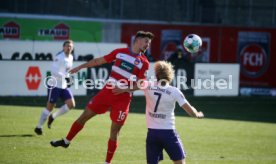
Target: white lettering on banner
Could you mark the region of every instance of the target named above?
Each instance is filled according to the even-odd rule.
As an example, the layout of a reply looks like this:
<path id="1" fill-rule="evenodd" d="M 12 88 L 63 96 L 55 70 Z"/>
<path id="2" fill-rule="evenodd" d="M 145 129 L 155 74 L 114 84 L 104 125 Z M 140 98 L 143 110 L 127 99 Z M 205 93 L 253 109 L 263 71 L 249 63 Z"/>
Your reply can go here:
<path id="1" fill-rule="evenodd" d="M 187 82 L 187 73 L 185 69 L 182 69 L 180 68 L 176 70 L 176 76 L 173 80 L 173 86 L 175 86 L 181 90 L 185 90 L 188 89 Z"/>
<path id="2" fill-rule="evenodd" d="M 239 78 L 240 68 L 239 64 L 203 64 L 197 63 L 195 66 L 195 76 L 194 74 L 195 79 L 192 79 L 192 80 L 191 84 L 194 89 L 194 95 L 197 96 L 237 96 L 239 92 Z"/>
<path id="3" fill-rule="evenodd" d="M 246 52 L 244 55 L 244 58 L 243 65 L 245 65 L 245 66 L 249 64 L 251 66 L 263 66 L 263 60 L 264 54 L 260 53 L 250 53 Z"/>
<path id="4" fill-rule="evenodd" d="M 96 79 L 108 79 L 109 73 L 107 68 L 99 68 L 97 73 L 95 68 L 91 68 L 91 78 L 95 80 Z"/>
<path id="5" fill-rule="evenodd" d="M 16 35 L 20 32 L 17 32 L 20 30 L 16 27 L 4 27 L 0 28 L 0 35 Z"/>
<path id="6" fill-rule="evenodd" d="M 267 69 L 269 65 L 269 53 L 267 53 L 267 49 L 266 49 L 264 44 L 254 43 L 249 43 L 244 46 L 243 47 L 239 55 L 240 55 L 240 61 L 242 74 L 248 77 L 253 78 L 259 77 L 263 74 L 264 74 Z"/>
<path id="7" fill-rule="evenodd" d="M 67 36 L 69 32 L 69 30 L 65 29 L 40 29 L 38 33 L 39 36 Z"/>

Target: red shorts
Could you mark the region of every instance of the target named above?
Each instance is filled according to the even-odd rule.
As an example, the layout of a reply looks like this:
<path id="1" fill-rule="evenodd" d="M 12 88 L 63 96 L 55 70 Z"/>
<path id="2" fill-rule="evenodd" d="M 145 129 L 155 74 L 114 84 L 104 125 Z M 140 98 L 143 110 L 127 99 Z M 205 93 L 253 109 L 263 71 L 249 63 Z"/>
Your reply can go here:
<path id="1" fill-rule="evenodd" d="M 117 123 L 121 125 L 123 125 L 127 117 L 131 100 L 132 94 L 130 93 L 123 93 L 118 95 L 114 95 L 112 92 L 112 89 L 108 89 L 105 87 L 94 96 L 89 102 L 86 107 L 94 112 L 98 114 L 102 114 L 110 110 L 110 117 L 112 121 Z"/>

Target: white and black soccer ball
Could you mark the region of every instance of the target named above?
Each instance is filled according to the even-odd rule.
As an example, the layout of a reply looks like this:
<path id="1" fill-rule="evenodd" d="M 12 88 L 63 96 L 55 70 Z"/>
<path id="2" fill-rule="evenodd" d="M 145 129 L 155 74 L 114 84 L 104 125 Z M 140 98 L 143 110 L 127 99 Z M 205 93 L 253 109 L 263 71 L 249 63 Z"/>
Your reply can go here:
<path id="1" fill-rule="evenodd" d="M 189 36 L 188 34 L 184 40 L 183 45 L 185 49 L 189 52 L 193 54 L 193 53 L 197 53 L 200 49 L 202 45 L 202 40 L 198 35 L 194 34 L 189 34 Z"/>

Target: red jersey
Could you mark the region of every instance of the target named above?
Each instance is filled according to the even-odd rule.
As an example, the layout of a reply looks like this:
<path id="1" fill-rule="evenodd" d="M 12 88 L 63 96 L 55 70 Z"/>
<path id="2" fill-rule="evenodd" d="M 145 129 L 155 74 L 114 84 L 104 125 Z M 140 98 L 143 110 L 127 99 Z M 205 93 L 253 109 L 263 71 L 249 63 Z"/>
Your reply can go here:
<path id="1" fill-rule="evenodd" d="M 133 79 L 146 79 L 148 68 L 149 70 L 149 63 L 146 57 L 143 53 L 136 54 L 132 52 L 129 48 L 119 48 L 121 49 L 116 49 L 109 54 L 103 57 L 109 63 L 115 61 L 115 62 L 112 67 L 111 73 L 110 74 L 110 78 L 112 78 L 118 81 L 124 79 L 128 81 L 132 75 L 136 78 Z"/>
<path id="2" fill-rule="evenodd" d="M 127 48 L 120 48 L 122 49 L 117 49 L 113 51 L 109 54 L 103 57 L 109 63 L 114 61 L 115 63 L 113 64 L 109 79 L 113 81 L 114 80 L 118 82 L 127 81 L 123 83 L 129 85 L 129 80 L 133 79 L 132 76 L 136 77 L 135 81 L 139 79 L 145 79 L 146 77 L 147 71 L 149 67 L 149 63 L 145 55 L 141 53 L 136 55 Z M 87 105 L 87 108 L 98 114 L 104 113 L 111 109 L 110 113 L 110 117 L 112 121 L 118 124 L 123 125 L 127 117 L 131 100 L 132 94 L 128 92 L 122 93 L 118 95 L 114 95 L 112 92 L 112 89 L 109 89 L 105 86 L 97 95 L 93 97 Z"/>

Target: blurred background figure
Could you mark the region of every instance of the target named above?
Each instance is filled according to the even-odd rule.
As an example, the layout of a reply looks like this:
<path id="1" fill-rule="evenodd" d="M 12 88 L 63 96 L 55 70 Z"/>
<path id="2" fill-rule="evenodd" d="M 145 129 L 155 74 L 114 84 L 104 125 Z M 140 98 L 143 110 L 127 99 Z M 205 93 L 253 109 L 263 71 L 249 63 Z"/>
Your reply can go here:
<path id="1" fill-rule="evenodd" d="M 41 112 L 40 118 L 37 125 L 34 130 L 37 135 L 42 135 L 42 129 L 43 125 L 46 121 L 47 117 L 48 119 L 47 125 L 49 129 L 50 129 L 53 122 L 56 117 L 60 116 L 66 113 L 71 109 L 75 107 L 75 102 L 72 91 L 68 88 L 68 84 L 72 81 L 68 80 L 70 79 L 69 70 L 72 68 L 73 64 L 73 57 L 72 52 L 74 47 L 73 42 L 72 40 L 66 40 L 63 44 L 63 51 L 60 52 L 56 55 L 52 65 L 51 71 L 51 75 L 49 79 L 46 83 L 47 83 L 48 90 L 47 95 L 47 105 L 45 109 Z M 61 106 L 59 110 L 58 110 L 52 114 L 51 113 L 56 105 L 56 104 L 59 98 L 60 99 L 64 101 L 64 105 Z"/>
<path id="2" fill-rule="evenodd" d="M 178 47 L 177 45 L 177 50 L 172 54 L 171 55 L 167 60 L 167 61 L 171 61 L 169 62 L 174 63 L 178 61 L 179 62 L 185 62 L 185 63 L 190 61 L 189 56 L 189 54 L 185 51 L 183 49 L 181 45 L 179 45 Z"/>

